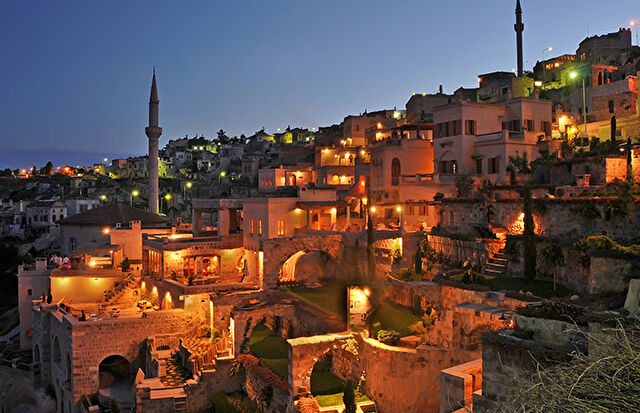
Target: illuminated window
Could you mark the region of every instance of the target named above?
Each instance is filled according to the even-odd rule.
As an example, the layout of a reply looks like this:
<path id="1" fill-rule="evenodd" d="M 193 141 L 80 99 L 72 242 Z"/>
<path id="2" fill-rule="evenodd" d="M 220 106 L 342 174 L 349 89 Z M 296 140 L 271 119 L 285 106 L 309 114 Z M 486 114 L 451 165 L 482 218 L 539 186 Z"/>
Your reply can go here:
<path id="1" fill-rule="evenodd" d="M 249 227 L 250 235 L 253 235 L 254 233 L 254 220 L 252 219 L 250 219 L 249 223 Z"/>
<path id="2" fill-rule="evenodd" d="M 278 220 L 277 225 L 278 225 L 277 230 L 277 235 L 280 236 L 284 236 L 285 234 L 285 221 L 283 220 Z"/>
<path id="3" fill-rule="evenodd" d="M 262 235 L 262 220 L 258 220 L 258 235 Z"/>

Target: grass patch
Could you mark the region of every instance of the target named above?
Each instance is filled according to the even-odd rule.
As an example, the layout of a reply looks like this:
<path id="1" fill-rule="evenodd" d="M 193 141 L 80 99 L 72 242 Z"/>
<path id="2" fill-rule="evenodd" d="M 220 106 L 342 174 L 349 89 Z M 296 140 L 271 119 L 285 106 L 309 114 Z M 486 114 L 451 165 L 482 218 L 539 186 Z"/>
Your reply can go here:
<path id="1" fill-rule="evenodd" d="M 382 329 L 396 331 L 403 337 L 415 334 L 409 327 L 421 321 L 421 318 L 413 313 L 411 308 L 400 305 L 387 300 L 382 303 L 375 311 L 372 315 L 370 320 L 370 324 L 380 323 Z"/>
<path id="2" fill-rule="evenodd" d="M 504 290 L 509 291 L 521 291 L 525 292 L 529 291 L 535 295 L 542 298 L 563 297 L 570 294 L 571 290 L 558 283 L 557 286 L 557 291 L 553 292 L 553 282 L 544 280 L 535 280 L 531 282 L 527 282 L 524 278 L 518 278 L 502 276 L 496 276 L 483 274 L 481 275 L 476 275 L 476 283 L 488 286 L 491 290 L 498 291 Z M 463 276 L 461 273 L 455 280 L 461 281 Z"/>
<path id="3" fill-rule="evenodd" d="M 288 350 L 287 343 L 285 339 L 277 335 L 269 328 L 263 324 L 260 324 L 255 327 L 249 340 L 250 352 L 262 361 L 262 363 L 280 377 L 284 379 L 288 379 Z"/>
<path id="4" fill-rule="evenodd" d="M 238 392 L 229 394 L 227 394 L 220 392 L 215 392 L 211 400 L 211 403 L 208 407 L 208 411 L 213 411 L 217 413 L 260 413 L 261 411 L 256 404 L 249 399 L 247 395 Z"/>
<path id="5" fill-rule="evenodd" d="M 311 393 L 314 395 L 324 395 L 338 393 L 343 390 L 345 382 L 331 371 L 331 366 L 332 362 L 331 357 L 326 357 L 323 359 L 319 360 L 313 368 L 310 380 L 311 384 Z"/>
<path id="6" fill-rule="evenodd" d="M 318 402 L 321 407 L 327 407 L 339 405 L 343 405 L 343 392 L 333 394 L 323 395 L 314 396 Z M 368 396 L 364 395 L 356 395 L 355 399 L 356 403 L 370 400 Z"/>
<path id="7" fill-rule="evenodd" d="M 281 287 L 281 291 L 286 291 L 307 303 L 321 310 L 338 317 L 342 320 L 346 320 L 346 290 L 345 286 L 328 284 L 316 288 L 300 287 Z"/>

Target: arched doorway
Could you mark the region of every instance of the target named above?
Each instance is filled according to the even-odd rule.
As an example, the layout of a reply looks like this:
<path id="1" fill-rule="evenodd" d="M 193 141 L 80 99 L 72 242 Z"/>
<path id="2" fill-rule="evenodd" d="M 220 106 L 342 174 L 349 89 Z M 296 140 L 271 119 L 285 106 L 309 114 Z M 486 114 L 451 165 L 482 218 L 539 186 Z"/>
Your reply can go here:
<path id="1" fill-rule="evenodd" d="M 311 284 L 315 284 L 319 283 L 321 278 L 330 277 L 335 275 L 336 269 L 335 261 L 325 252 L 318 250 L 302 250 L 295 253 L 284 262 L 280 271 L 278 281 L 282 284 L 292 283 Z"/>
<path id="2" fill-rule="evenodd" d="M 397 158 L 393 158 L 391 166 L 392 180 L 392 185 L 396 186 L 397 185 L 399 184 L 401 173 L 401 167 L 400 160 Z"/>
<path id="3" fill-rule="evenodd" d="M 111 400 L 115 399 L 121 407 L 132 404 L 133 396 L 131 392 L 131 387 L 132 383 L 130 369 L 130 364 L 127 359 L 119 355 L 112 355 L 105 358 L 99 365 L 99 392 L 101 396 L 99 399 L 102 403 L 110 403 L 102 407 L 110 407 Z"/>
<path id="4" fill-rule="evenodd" d="M 310 389 L 311 393 L 314 397 L 333 395 L 343 392 L 345 381 L 333 373 L 332 369 L 333 359 L 333 355 L 331 351 L 328 351 L 319 358 L 313 367 L 310 376 Z"/>

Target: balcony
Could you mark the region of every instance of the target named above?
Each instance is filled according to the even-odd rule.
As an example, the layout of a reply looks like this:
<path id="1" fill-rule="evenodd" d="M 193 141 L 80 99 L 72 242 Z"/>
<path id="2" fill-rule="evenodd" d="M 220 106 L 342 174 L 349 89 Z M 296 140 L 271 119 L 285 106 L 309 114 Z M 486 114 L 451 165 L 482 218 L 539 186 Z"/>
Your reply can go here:
<path id="1" fill-rule="evenodd" d="M 412 184 L 414 185 L 427 184 L 432 182 L 434 178 L 434 174 L 416 174 L 412 175 L 401 175 L 401 184 Z"/>

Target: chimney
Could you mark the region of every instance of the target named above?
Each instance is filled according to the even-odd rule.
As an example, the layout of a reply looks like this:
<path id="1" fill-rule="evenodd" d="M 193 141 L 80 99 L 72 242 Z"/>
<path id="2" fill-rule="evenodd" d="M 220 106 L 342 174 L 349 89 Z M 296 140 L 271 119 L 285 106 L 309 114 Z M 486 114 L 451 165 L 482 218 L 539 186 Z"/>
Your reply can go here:
<path id="1" fill-rule="evenodd" d="M 439 85 L 439 94 L 443 94 L 443 85 Z"/>

